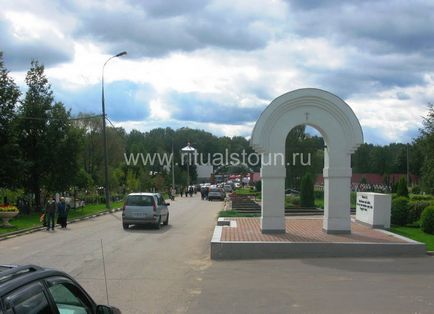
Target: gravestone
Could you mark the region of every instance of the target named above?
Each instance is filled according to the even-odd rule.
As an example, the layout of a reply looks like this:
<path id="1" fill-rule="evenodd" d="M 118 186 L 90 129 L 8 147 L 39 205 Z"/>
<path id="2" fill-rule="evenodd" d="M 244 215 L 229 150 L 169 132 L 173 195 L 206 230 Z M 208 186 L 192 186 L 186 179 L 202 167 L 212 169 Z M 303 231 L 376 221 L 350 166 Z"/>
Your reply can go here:
<path id="1" fill-rule="evenodd" d="M 368 192 L 357 192 L 356 209 L 356 219 L 357 221 L 375 228 L 390 229 L 391 209 L 391 195 L 389 194 L 374 193 Z"/>

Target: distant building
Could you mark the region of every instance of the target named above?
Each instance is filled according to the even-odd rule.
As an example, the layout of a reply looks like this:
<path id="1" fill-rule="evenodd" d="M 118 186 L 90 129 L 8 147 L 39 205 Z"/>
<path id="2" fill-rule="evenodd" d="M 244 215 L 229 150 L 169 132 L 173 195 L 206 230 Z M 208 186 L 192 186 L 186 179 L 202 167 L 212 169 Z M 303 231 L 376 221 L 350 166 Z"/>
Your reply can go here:
<path id="1" fill-rule="evenodd" d="M 376 185 L 392 185 L 398 182 L 401 177 L 406 177 L 406 174 L 400 174 L 396 173 L 392 174 L 384 174 L 384 175 L 372 173 L 353 173 L 351 180 L 352 185 L 359 184 L 364 181 L 363 178 L 364 178 L 367 184 Z M 410 174 L 409 176 L 409 180 L 408 184 L 411 185 L 419 184 L 420 178 L 417 176 Z M 318 175 L 316 178 L 315 185 L 323 186 L 324 182 L 324 179 L 322 175 Z"/>
<path id="2" fill-rule="evenodd" d="M 198 165 L 196 169 L 197 169 L 197 182 L 199 183 L 203 183 L 210 182 L 211 175 L 213 172 L 213 166 L 211 165 Z"/>

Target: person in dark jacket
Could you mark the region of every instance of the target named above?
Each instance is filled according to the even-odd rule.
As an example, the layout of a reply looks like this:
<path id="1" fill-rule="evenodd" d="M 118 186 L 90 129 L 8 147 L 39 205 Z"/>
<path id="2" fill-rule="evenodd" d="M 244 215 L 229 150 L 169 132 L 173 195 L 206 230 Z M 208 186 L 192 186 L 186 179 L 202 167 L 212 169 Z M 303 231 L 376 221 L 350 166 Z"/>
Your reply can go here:
<path id="1" fill-rule="evenodd" d="M 58 221 L 61 226 L 62 229 L 66 229 L 67 223 L 67 215 L 68 213 L 67 208 L 64 197 L 61 197 L 60 199 L 60 203 L 59 203 L 57 208 L 58 210 Z"/>
<path id="2" fill-rule="evenodd" d="M 45 211 L 46 219 L 47 231 L 49 231 L 51 226 L 52 231 L 53 229 L 54 231 L 55 220 L 56 204 L 54 196 L 53 198 L 49 200 L 46 206 L 46 213 Z"/>

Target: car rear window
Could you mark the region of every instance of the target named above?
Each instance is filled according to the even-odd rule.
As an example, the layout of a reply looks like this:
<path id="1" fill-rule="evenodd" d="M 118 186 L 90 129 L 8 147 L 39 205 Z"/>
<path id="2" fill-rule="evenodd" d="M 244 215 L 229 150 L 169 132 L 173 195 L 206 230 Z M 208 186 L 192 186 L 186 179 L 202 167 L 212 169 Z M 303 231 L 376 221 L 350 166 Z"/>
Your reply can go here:
<path id="1" fill-rule="evenodd" d="M 131 195 L 127 197 L 126 204 L 128 206 L 152 206 L 153 204 L 153 197 L 148 195 Z"/>
<path id="2" fill-rule="evenodd" d="M 210 192 L 219 192 L 221 191 L 217 188 L 212 188 L 211 187 Z"/>

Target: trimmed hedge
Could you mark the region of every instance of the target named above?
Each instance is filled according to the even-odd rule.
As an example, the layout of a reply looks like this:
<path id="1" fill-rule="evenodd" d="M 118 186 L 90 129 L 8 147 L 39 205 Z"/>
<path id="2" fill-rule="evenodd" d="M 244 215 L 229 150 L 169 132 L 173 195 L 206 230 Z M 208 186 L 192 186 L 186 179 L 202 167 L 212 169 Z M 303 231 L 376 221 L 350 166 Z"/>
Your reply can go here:
<path id="1" fill-rule="evenodd" d="M 416 194 L 420 194 L 421 192 L 421 188 L 419 186 L 415 186 L 411 189 L 411 193 Z"/>
<path id="2" fill-rule="evenodd" d="M 425 201 L 429 201 L 434 200 L 434 197 L 431 195 L 412 195 L 411 198 L 411 200 Z"/>
<path id="3" fill-rule="evenodd" d="M 431 203 L 427 201 L 410 201 L 409 203 L 408 222 L 409 223 L 414 223 L 419 221 L 422 213 L 425 208 L 431 205 Z"/>
<path id="4" fill-rule="evenodd" d="M 434 234 L 434 206 L 427 206 L 423 211 L 421 215 L 421 228 L 425 233 Z"/>
<path id="5" fill-rule="evenodd" d="M 285 207 L 288 206 L 300 206 L 300 197 L 298 196 L 286 196 L 285 199 Z"/>
<path id="6" fill-rule="evenodd" d="M 391 223 L 395 225 L 402 226 L 406 225 L 408 221 L 409 211 L 409 202 L 408 198 L 404 197 L 397 197 L 392 200 L 391 219 Z"/>

